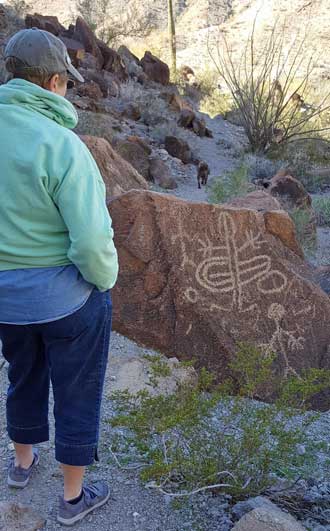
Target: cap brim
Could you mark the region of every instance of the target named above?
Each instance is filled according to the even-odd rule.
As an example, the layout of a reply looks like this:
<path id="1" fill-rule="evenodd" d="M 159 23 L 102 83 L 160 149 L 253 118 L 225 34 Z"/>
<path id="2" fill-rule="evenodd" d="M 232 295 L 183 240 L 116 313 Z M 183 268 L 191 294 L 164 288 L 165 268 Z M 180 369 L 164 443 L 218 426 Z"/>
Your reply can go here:
<path id="1" fill-rule="evenodd" d="M 74 78 L 78 81 L 83 83 L 85 81 L 84 79 L 78 71 L 72 64 L 68 64 L 67 67 L 67 69 Z"/>

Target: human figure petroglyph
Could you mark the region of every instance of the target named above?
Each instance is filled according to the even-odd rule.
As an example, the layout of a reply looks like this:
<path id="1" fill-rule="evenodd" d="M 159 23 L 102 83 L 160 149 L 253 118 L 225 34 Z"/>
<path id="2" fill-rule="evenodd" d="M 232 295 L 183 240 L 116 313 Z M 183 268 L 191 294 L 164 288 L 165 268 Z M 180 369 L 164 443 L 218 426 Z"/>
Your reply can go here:
<path id="1" fill-rule="evenodd" d="M 304 348 L 305 341 L 305 337 L 298 334 L 304 332 L 298 325 L 296 331 L 285 330 L 282 325 L 286 312 L 284 306 L 278 303 L 272 303 L 268 310 L 268 318 L 275 323 L 275 331 L 269 343 L 260 345 L 260 346 L 264 351 L 265 355 L 269 355 L 274 352 L 276 352 L 283 357 L 285 367 L 283 376 L 286 378 L 291 374 L 298 377 L 298 374 L 290 364 L 288 356 L 288 351 L 298 351 Z"/>

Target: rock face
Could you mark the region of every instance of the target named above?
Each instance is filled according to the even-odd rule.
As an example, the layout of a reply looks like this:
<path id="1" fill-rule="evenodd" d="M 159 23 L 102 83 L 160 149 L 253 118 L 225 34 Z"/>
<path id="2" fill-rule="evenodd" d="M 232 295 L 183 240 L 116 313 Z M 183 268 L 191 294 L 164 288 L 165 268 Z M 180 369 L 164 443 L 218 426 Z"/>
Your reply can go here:
<path id="1" fill-rule="evenodd" d="M 170 80 L 170 73 L 168 65 L 147 51 L 141 61 L 141 65 L 144 71 L 150 80 L 159 83 L 163 85 L 168 85 Z"/>
<path id="2" fill-rule="evenodd" d="M 149 158 L 149 154 L 146 148 L 139 142 L 128 140 L 121 140 L 115 144 L 115 148 L 117 152 L 124 159 L 132 165 L 145 179 L 149 179 L 149 169 L 150 165 Z"/>
<path id="3" fill-rule="evenodd" d="M 46 519 L 29 507 L 16 502 L 0 502 L 0 529 L 7 531 L 36 531 L 42 529 L 46 521 Z"/>
<path id="4" fill-rule="evenodd" d="M 268 188 L 268 192 L 275 197 L 279 199 L 279 201 L 291 209 L 296 208 L 311 208 L 312 201 L 310 196 L 305 189 L 302 183 L 284 171 L 280 171 L 271 180 Z"/>
<path id="5" fill-rule="evenodd" d="M 93 32 L 89 26 L 82 17 L 78 17 L 77 19 L 73 36 L 74 39 L 82 43 L 86 51 L 91 54 L 97 59 L 99 67 L 102 68 L 104 63 L 103 56 L 99 48 L 97 40 Z"/>
<path id="6" fill-rule="evenodd" d="M 114 50 L 110 48 L 105 44 L 101 41 L 98 40 L 98 45 L 103 57 L 104 63 L 104 67 L 103 65 L 103 69 L 114 74 L 119 81 L 125 81 L 128 79 L 128 75 L 125 63 L 119 54 Z"/>
<path id="7" fill-rule="evenodd" d="M 95 82 L 93 81 L 89 81 L 89 82 L 79 85 L 77 92 L 80 96 L 85 97 L 83 96 L 90 98 L 95 101 L 97 101 L 103 98 L 103 94 L 101 89 L 99 85 Z"/>
<path id="8" fill-rule="evenodd" d="M 122 193 L 132 189 L 146 189 L 148 185 L 144 178 L 128 163 L 120 157 L 106 140 L 104 139 L 91 136 L 81 136 L 82 139 L 90 150 L 96 160 L 106 186 L 108 200 L 112 197 L 120 195 Z"/>
<path id="9" fill-rule="evenodd" d="M 47 31 L 57 36 L 65 32 L 65 28 L 61 24 L 56 16 L 45 16 L 35 13 L 34 15 L 30 15 L 30 14 L 26 16 L 25 21 L 26 28 L 31 28 L 36 27 L 42 30 Z"/>
<path id="10" fill-rule="evenodd" d="M 252 511 L 246 515 L 234 526 L 233 531 L 306 531 L 306 529 L 296 520 L 290 515 L 280 510 L 272 510 L 264 508 L 259 508 Z"/>
<path id="11" fill-rule="evenodd" d="M 189 146 L 187 142 L 183 140 L 173 136 L 167 136 L 165 139 L 165 148 L 170 155 L 179 159 L 184 163 L 187 164 L 192 161 L 192 154 Z"/>
<path id="12" fill-rule="evenodd" d="M 158 158 L 153 158 L 155 159 L 151 159 L 149 173 L 152 180 L 161 187 L 165 189 L 173 189 L 177 188 L 177 184 L 175 180 L 171 175 L 168 167 L 164 161 Z"/>
<path id="13" fill-rule="evenodd" d="M 238 340 L 259 346 L 264 353 L 277 352 L 276 371 L 283 377 L 298 373 L 301 369 L 311 367 L 330 367 L 328 348 L 330 340 L 330 302 L 326 294 L 310 280 L 312 273 L 297 253 L 298 245 L 292 243 L 285 232 L 290 221 L 286 213 L 226 205 L 218 206 L 201 203 L 192 203 L 162 194 L 149 192 L 130 192 L 112 201 L 109 206 L 114 224 L 116 246 L 119 252 L 120 268 L 119 280 L 113 291 L 114 303 L 114 326 L 117 331 L 139 342 L 168 354 L 174 353 L 182 359 L 197 357 L 200 366 L 205 366 L 216 372 L 219 382 L 228 375 L 227 367 Z M 328 395 L 318 398 L 318 407 L 328 407 L 330 403 Z M 271 221 L 276 216 L 276 229 Z"/>

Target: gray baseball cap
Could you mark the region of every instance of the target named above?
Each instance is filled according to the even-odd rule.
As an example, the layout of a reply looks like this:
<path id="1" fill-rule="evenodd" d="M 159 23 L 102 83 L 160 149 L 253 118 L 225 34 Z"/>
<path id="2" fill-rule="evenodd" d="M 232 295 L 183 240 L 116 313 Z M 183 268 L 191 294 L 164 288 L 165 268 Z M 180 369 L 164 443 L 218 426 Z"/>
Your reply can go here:
<path id="1" fill-rule="evenodd" d="M 59 38 L 48 32 L 37 28 L 25 29 L 18 32 L 11 37 L 6 46 L 4 54 L 5 59 L 12 57 L 20 60 L 27 67 L 41 68 L 50 75 L 67 71 L 78 81 L 84 82 L 84 79 L 72 64 L 66 46 Z"/>

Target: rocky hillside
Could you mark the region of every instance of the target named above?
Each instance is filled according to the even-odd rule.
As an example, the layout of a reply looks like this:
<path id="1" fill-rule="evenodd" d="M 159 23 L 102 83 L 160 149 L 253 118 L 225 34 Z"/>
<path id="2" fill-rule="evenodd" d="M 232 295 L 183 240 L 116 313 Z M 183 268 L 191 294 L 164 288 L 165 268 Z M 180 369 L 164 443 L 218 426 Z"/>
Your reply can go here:
<path id="1" fill-rule="evenodd" d="M 308 28 L 307 37 L 311 45 L 315 46 L 315 57 L 321 71 L 326 77 L 330 71 L 330 63 L 324 56 L 324 50 L 330 38 L 328 31 L 330 16 L 330 5 L 328 0 L 293 0 L 289 2 L 285 0 L 177 0 L 176 9 L 178 44 L 178 55 L 179 63 L 187 63 L 193 67 L 205 68 L 211 62 L 207 49 L 207 40 L 216 41 L 219 36 L 219 29 L 224 30 L 230 43 L 240 53 L 242 49 L 242 44 L 250 33 L 253 21 L 258 13 L 257 35 L 260 43 L 264 42 L 265 37 L 276 20 L 286 20 L 288 29 L 289 40 L 288 45 L 292 44 Z M 145 1 L 137 0 L 131 0 L 127 2 L 109 0 L 110 12 L 117 16 L 132 5 L 136 6 L 142 15 L 152 11 L 155 18 L 155 23 L 158 28 L 148 41 L 149 46 L 153 42 L 156 47 L 162 48 L 163 59 L 167 59 L 167 52 L 164 40 L 159 43 L 159 29 L 166 31 L 166 0 Z M 58 16 L 61 22 L 67 23 L 72 21 L 76 12 L 76 0 L 35 0 L 32 5 L 33 11 L 45 14 Z M 139 46 L 144 46 L 142 41 Z"/>

